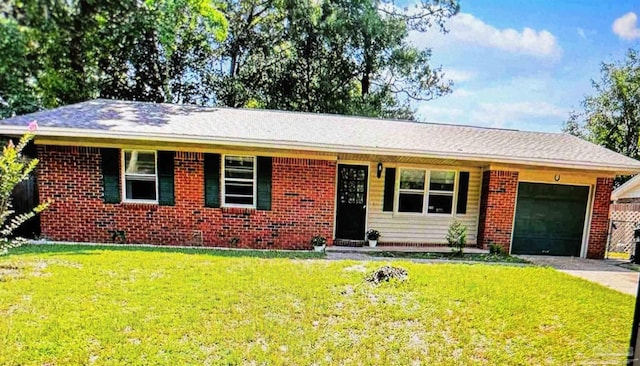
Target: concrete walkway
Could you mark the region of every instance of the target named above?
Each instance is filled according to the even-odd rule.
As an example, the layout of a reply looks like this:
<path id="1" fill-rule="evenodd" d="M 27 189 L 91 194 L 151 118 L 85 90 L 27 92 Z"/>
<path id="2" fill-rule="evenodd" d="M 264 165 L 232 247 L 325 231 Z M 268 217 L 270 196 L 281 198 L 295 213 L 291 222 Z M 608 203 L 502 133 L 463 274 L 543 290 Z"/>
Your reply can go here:
<path id="1" fill-rule="evenodd" d="M 549 266 L 567 274 L 588 280 L 627 294 L 635 296 L 637 292 L 639 277 L 639 273 L 619 266 L 617 265 L 625 261 L 611 260 L 598 260 L 569 257 L 543 256 L 520 255 L 518 256 L 525 259 L 535 264 L 545 266 Z"/>

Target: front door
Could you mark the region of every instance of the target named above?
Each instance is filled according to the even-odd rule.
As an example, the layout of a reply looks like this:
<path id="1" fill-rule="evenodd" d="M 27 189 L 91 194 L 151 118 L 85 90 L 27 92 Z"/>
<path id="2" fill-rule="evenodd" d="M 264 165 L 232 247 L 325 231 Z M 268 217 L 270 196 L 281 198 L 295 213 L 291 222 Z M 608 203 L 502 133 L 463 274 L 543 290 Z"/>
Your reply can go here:
<path id="1" fill-rule="evenodd" d="M 352 165 L 344 165 L 340 164 L 338 167 L 337 210 L 336 225 L 336 238 L 341 239 L 360 240 L 364 240 L 365 230 L 367 191 L 368 166 Z"/>

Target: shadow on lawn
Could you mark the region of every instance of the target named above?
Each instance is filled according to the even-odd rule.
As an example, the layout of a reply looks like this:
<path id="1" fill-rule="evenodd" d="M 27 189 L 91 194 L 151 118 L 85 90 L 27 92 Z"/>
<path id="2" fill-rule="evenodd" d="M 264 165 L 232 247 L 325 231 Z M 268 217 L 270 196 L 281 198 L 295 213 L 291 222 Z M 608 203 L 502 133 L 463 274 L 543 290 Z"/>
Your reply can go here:
<path id="1" fill-rule="evenodd" d="M 14 256 L 28 254 L 52 254 L 97 255 L 99 251 L 119 251 L 173 253 L 206 255 L 224 257 L 239 257 L 272 258 L 307 259 L 318 259 L 326 257 L 324 253 L 303 251 L 256 250 L 220 249 L 188 248 L 181 248 L 168 246 L 164 247 L 126 246 L 96 245 L 69 244 L 30 244 L 11 250 L 8 256 Z"/>

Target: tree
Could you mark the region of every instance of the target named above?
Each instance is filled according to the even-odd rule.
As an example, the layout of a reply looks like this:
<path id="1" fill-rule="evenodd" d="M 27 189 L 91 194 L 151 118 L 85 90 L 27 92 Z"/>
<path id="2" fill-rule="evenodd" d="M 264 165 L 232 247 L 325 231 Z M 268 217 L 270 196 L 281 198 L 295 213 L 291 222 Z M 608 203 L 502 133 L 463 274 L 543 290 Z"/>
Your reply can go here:
<path id="1" fill-rule="evenodd" d="M 236 107 L 249 107 L 413 119 L 412 101 L 432 99 L 450 92 L 451 86 L 439 69 L 430 66 L 430 50 L 419 50 L 408 41 L 409 32 L 445 31 L 444 22 L 459 11 L 458 0 L 423 0 L 412 8 L 400 8 L 391 0 L 217 0 L 8 0 L 0 3 L 0 59 L 6 67 L 0 77 L 0 118 L 44 108 L 50 108 L 98 97 L 159 102 L 187 103 Z"/>
<path id="2" fill-rule="evenodd" d="M 212 99 L 212 90 L 200 87 L 212 71 L 213 61 L 219 57 L 214 51 L 216 44 L 223 40 L 226 34 L 227 22 L 216 1 L 200 0 L 124 0 L 120 1 L 64 0 L 8 0 L 0 5 L 0 118 L 44 108 L 49 108 L 100 97 L 161 102 L 199 103 L 203 100 Z"/>
<path id="3" fill-rule="evenodd" d="M 404 10 L 389 2 L 377 0 L 323 0 L 315 2 L 295 0 L 227 0 L 225 6 L 230 24 L 228 37 L 221 47 L 220 78 L 216 91 L 218 104 L 234 107 L 251 106 L 288 110 L 363 115 L 379 117 L 413 118 L 413 113 L 409 105 L 411 100 L 428 100 L 450 92 L 451 83 L 444 80 L 442 72 L 429 66 L 430 50 L 417 50 L 406 40 L 410 31 L 426 31 L 434 26 L 444 31 L 444 21 L 459 11 L 458 1 L 423 1 L 415 8 Z"/>
<path id="4" fill-rule="evenodd" d="M 18 144 L 14 145 L 10 139 L 8 145 L 4 147 L 0 156 L 0 254 L 6 254 L 9 249 L 15 247 L 22 242 L 9 239 L 11 234 L 22 224 L 44 210 L 49 206 L 49 202 L 43 202 L 37 206 L 31 211 L 16 215 L 12 206 L 12 195 L 15 187 L 21 182 L 27 179 L 38 163 L 38 159 L 27 159 L 22 155 L 22 151 L 33 138 L 34 136 L 33 132 L 37 129 L 37 124 L 33 121 L 29 126 L 29 132 L 23 135 Z"/>
<path id="5" fill-rule="evenodd" d="M 635 159 L 640 158 L 639 148 L 640 126 L 640 58 L 637 50 L 629 49 L 623 62 L 602 63 L 600 81 L 591 81 L 596 94 L 586 97 L 581 103 L 583 111 L 573 112 L 564 126 L 563 130 L 568 133 L 585 139 Z"/>

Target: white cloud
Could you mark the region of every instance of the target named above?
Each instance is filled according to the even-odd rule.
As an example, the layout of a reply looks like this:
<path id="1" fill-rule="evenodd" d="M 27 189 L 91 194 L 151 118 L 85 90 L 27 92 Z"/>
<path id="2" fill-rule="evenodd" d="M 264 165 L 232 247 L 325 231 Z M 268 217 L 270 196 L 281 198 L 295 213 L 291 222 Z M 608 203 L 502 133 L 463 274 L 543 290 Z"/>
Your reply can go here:
<path id="1" fill-rule="evenodd" d="M 638 20 L 637 16 L 634 12 L 630 12 L 616 19 L 613 23 L 612 28 L 613 32 L 621 38 L 627 40 L 632 40 L 640 38 L 640 28 L 638 28 L 637 21 Z"/>
<path id="2" fill-rule="evenodd" d="M 461 13 L 451 19 L 448 24 L 450 31 L 449 35 L 459 41 L 502 50 L 513 53 L 522 54 L 543 58 L 557 58 L 562 54 L 562 50 L 558 44 L 555 36 L 551 33 L 545 30 L 537 31 L 528 27 L 524 27 L 521 32 L 511 28 L 499 29 L 486 23 L 472 15 L 467 13 Z"/>
<path id="3" fill-rule="evenodd" d="M 470 112 L 470 120 L 474 123 L 496 127 L 515 126 L 526 128 L 527 122 L 534 122 L 538 118 L 557 118 L 562 120 L 566 119 L 568 115 L 568 111 L 552 104 L 547 102 L 515 102 L 513 103 L 479 103 L 476 110 Z"/>
<path id="4" fill-rule="evenodd" d="M 445 79 L 447 79 L 451 80 L 455 83 L 468 81 L 476 77 L 476 73 L 469 71 L 454 69 L 445 68 L 443 71 L 445 75 Z"/>
<path id="5" fill-rule="evenodd" d="M 585 32 L 583 28 L 577 28 L 577 32 L 578 34 L 581 38 L 585 39 L 587 38 Z"/>

